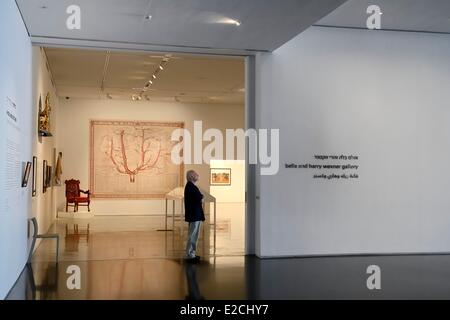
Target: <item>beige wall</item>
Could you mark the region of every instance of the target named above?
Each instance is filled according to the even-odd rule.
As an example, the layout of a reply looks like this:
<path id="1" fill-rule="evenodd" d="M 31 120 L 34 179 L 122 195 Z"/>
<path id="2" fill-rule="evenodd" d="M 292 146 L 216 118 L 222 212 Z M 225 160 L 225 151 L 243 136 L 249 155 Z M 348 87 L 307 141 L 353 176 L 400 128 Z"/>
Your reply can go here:
<path id="1" fill-rule="evenodd" d="M 227 128 L 244 128 L 244 105 L 193 104 L 175 103 L 166 102 L 115 100 L 65 99 L 61 98 L 58 116 L 58 151 L 63 152 L 63 173 L 62 180 L 73 178 L 81 180 L 81 187 L 87 189 L 89 185 L 89 126 L 90 120 L 100 119 L 117 120 L 179 121 L 183 121 L 187 129 L 193 133 L 193 125 L 195 120 L 203 120 L 203 130 L 210 128 L 217 128 L 223 130 Z M 164 202 L 160 200 L 115 200 L 95 199 L 92 203 L 92 211 L 96 214 L 162 214 L 164 210 Z M 201 176 L 200 188 L 209 191 L 209 165 L 186 165 L 184 170 L 194 169 L 198 171 Z M 65 201 L 63 188 L 58 188 L 57 205 L 59 210 L 63 211 Z"/>
<path id="2" fill-rule="evenodd" d="M 37 193 L 35 197 L 32 197 L 31 206 L 32 211 L 31 215 L 37 218 L 39 226 L 41 232 L 45 232 L 51 225 L 56 215 L 56 187 L 47 188 L 46 193 L 43 193 L 43 161 L 46 160 L 53 170 L 55 167 L 53 156 L 53 150 L 56 144 L 57 135 L 56 128 L 57 116 L 59 103 L 54 86 L 52 85 L 50 73 L 46 66 L 46 58 L 43 50 L 38 47 L 33 47 L 33 99 L 32 132 L 32 154 L 37 157 Z M 39 137 L 37 133 L 39 101 L 39 97 L 41 94 L 42 105 L 45 106 L 45 99 L 47 92 L 50 92 L 50 101 L 52 110 L 51 117 L 51 131 L 54 137 Z M 30 177 L 29 186 L 31 190 L 31 175 Z"/>

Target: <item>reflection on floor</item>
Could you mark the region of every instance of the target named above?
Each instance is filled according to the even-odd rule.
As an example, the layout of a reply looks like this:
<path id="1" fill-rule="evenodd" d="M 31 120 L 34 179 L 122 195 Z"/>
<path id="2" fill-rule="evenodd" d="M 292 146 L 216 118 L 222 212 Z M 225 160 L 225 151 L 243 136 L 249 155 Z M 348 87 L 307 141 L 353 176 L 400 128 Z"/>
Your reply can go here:
<path id="1" fill-rule="evenodd" d="M 168 226 L 172 231 L 160 231 L 165 229 L 165 216 L 95 216 L 84 218 L 59 218 L 48 232 L 60 234 L 60 261 L 80 261 L 158 258 L 170 258 L 175 259 L 183 256 L 187 234 L 187 223 L 177 218 L 173 230 L 171 219 L 169 219 Z M 244 227 L 245 219 L 244 204 L 232 203 L 219 203 L 216 230 L 216 241 L 214 241 L 214 226 L 207 222 L 203 223 L 198 246 L 198 254 L 206 258 L 220 256 L 244 255 Z M 53 261 L 55 253 L 55 244 L 51 241 L 43 241 L 34 253 L 33 262 Z M 89 235 L 83 234 L 89 226 Z M 75 227 L 79 229 L 78 236 Z"/>
<path id="2" fill-rule="evenodd" d="M 208 278 L 212 276 L 220 286 L 230 286 L 229 291 L 233 291 L 237 298 L 245 298 L 245 286 L 235 287 L 236 283 L 243 283 L 243 266 L 245 217 L 244 204 L 232 203 L 217 203 L 217 225 L 212 225 L 213 218 L 207 214 L 207 220 L 202 226 L 197 252 L 203 258 L 199 265 L 185 265 L 183 260 L 188 224 L 179 216 L 172 225 L 172 218 L 168 219 L 167 232 L 165 216 L 95 216 L 87 214 L 77 214 L 75 218 L 58 218 L 48 232 L 60 234 L 59 263 L 55 263 L 55 242 L 47 240 L 41 241 L 33 256 L 32 264 L 27 266 L 8 298 L 47 299 L 183 299 L 187 297 L 191 299 L 202 298 L 197 281 L 204 282 L 203 288 L 208 296 L 220 298 L 222 293 L 215 293 L 215 289 L 208 290 L 209 282 Z M 67 268 L 72 265 L 79 266 L 82 276 L 82 290 L 69 290 L 66 284 L 68 275 Z M 216 268 L 217 259 L 224 261 Z M 214 238 L 214 227 L 217 233 Z"/>
<path id="3" fill-rule="evenodd" d="M 41 243 L 35 253 L 32 264 L 26 267 L 7 299 L 257 299 L 450 299 L 450 255 L 355 257 L 331 257 L 276 259 L 261 259 L 251 256 L 243 256 L 244 236 L 244 220 L 243 207 L 235 204 L 224 204 L 220 211 L 228 213 L 218 217 L 216 242 L 214 246 L 213 227 L 207 221 L 201 233 L 198 252 L 203 258 L 199 265 L 188 265 L 182 260 L 187 229 L 184 221 L 177 220 L 172 231 L 157 231 L 165 228 L 164 216 L 108 216 L 73 219 L 58 219 L 50 232 L 59 232 L 61 239 L 59 264 L 55 263 L 55 242 L 47 240 Z M 378 265 L 381 269 L 381 290 L 367 290 L 368 265 Z M 71 266 L 79 266 L 81 290 L 70 290 L 67 285 L 69 275 L 66 270 Z M 89 235 L 83 234 L 89 223 Z M 78 236 L 74 226 L 78 224 Z"/>
<path id="4" fill-rule="evenodd" d="M 86 261 L 51 263 L 34 263 L 24 271 L 18 283 L 10 295 L 9 299 L 65 299 L 189 299 L 202 299 L 204 295 L 217 299 L 222 298 L 231 292 L 239 299 L 245 299 L 245 290 L 243 268 L 243 257 L 228 257 L 216 259 L 227 259 L 227 263 L 223 266 L 215 268 L 213 261 L 204 261 L 199 264 L 185 264 L 182 260 L 160 259 L 117 260 L 97 261 Z M 79 267 L 81 272 L 81 290 L 71 290 L 66 286 L 68 275 L 66 269 L 73 264 Z M 239 282 L 240 286 L 236 287 Z"/>
<path id="5" fill-rule="evenodd" d="M 7 299 L 250 299 L 450 299 L 450 256 L 440 255 L 425 256 L 338 257 L 274 259 L 260 259 L 250 256 L 219 257 L 207 259 L 196 265 L 185 264 L 181 259 L 143 259 L 78 261 L 74 262 L 64 261 L 58 264 L 46 262 L 34 262 L 31 268 L 25 269 Z M 367 277 L 366 270 L 368 265 L 379 265 L 382 273 L 381 280 L 381 290 L 368 290 L 366 285 Z M 81 270 L 81 290 L 69 290 L 66 285 L 69 275 L 65 272 L 70 265 L 78 265 Z"/>

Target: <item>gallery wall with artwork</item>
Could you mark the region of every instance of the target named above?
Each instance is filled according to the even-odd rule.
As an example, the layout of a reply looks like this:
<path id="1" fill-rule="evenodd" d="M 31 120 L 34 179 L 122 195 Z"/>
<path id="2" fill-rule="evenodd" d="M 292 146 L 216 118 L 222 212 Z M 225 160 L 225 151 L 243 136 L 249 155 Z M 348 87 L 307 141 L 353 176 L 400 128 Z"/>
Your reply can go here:
<path id="1" fill-rule="evenodd" d="M 0 59 L 0 108 L 6 112 L 1 112 L 0 137 L 0 176 L 7 179 L 0 179 L 0 187 L 2 191 L 0 199 L 0 261 L 9 263 L 0 263 L 0 299 L 4 298 L 24 267 L 28 254 L 28 219 L 36 216 L 41 231 L 46 232 L 53 220 L 55 213 L 51 188 L 44 195 L 43 190 L 43 164 L 46 159 L 51 166 L 51 156 L 54 145 L 54 137 L 49 140 L 43 139 L 38 133 L 39 119 L 39 96 L 42 100 L 41 105 L 45 107 L 45 99 L 49 93 L 48 100 L 52 107 L 52 112 L 57 112 L 58 102 L 43 52 L 37 47 L 32 47 L 28 34 L 15 2 L 9 0 L 0 2 L 0 20 L 9 28 L 0 30 L 0 40 L 2 44 L 6 44 Z M 57 121 L 53 117 L 46 120 Z"/>
<path id="2" fill-rule="evenodd" d="M 212 160 L 210 164 L 210 192 L 216 199 L 217 203 L 241 203 L 245 202 L 245 160 Z"/>
<path id="3" fill-rule="evenodd" d="M 21 188 L 23 163 L 32 160 L 31 146 L 32 142 L 31 122 L 32 96 L 31 88 L 32 66 L 32 49 L 28 34 L 16 5 L 14 1 L 0 1 L 0 20 L 7 28 L 0 28 L 0 40 L 2 44 L 0 64 L 0 107 L 2 111 L 0 115 L 0 174 L 0 231 L 0 299 L 4 298 L 18 277 L 25 264 L 27 255 L 27 219 L 31 209 L 31 194 L 27 193 L 28 188 Z"/>
<path id="4" fill-rule="evenodd" d="M 208 191 L 210 187 L 210 175 L 209 164 L 175 166 L 170 159 L 170 152 L 174 143 L 170 141 L 170 135 L 173 130 L 183 127 L 193 132 L 194 120 L 203 120 L 203 130 L 210 128 L 217 128 L 223 131 L 227 128 L 244 128 L 244 105 L 190 104 L 152 101 L 148 102 L 140 101 L 100 99 L 60 99 L 60 108 L 58 114 L 58 148 L 64 155 L 64 168 L 61 180 L 75 178 L 80 180 L 80 189 L 90 189 L 92 197 L 91 208 L 94 214 L 160 214 L 164 212 L 163 195 L 177 186 L 184 184 L 184 177 L 186 170 L 193 169 L 200 173 L 200 188 Z M 63 211 L 65 202 L 64 189 L 58 191 L 58 209 Z"/>
<path id="5" fill-rule="evenodd" d="M 35 177 L 35 188 L 30 184 L 32 198 L 32 211 L 36 216 L 40 230 L 47 230 L 51 225 L 56 215 L 56 193 L 54 181 L 56 163 L 55 152 L 56 142 L 58 137 L 57 130 L 57 116 L 59 108 L 59 99 L 56 94 L 56 90 L 52 80 L 51 71 L 48 65 L 44 50 L 39 47 L 33 47 L 33 86 L 34 90 L 33 95 L 33 137 L 32 152 L 36 162 L 37 169 Z"/>

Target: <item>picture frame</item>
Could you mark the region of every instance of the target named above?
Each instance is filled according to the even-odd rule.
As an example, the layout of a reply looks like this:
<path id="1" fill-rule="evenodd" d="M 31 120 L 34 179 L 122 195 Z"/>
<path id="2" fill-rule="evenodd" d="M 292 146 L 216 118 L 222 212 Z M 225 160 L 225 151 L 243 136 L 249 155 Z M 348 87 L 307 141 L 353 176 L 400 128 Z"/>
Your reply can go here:
<path id="1" fill-rule="evenodd" d="M 210 171 L 210 185 L 213 186 L 230 186 L 231 184 L 231 168 L 211 168 Z"/>
<path id="2" fill-rule="evenodd" d="M 30 174 L 31 170 L 32 163 L 28 161 L 29 162 L 24 163 L 24 167 L 22 179 L 22 188 L 26 188 L 27 187 Z"/>
<path id="3" fill-rule="evenodd" d="M 43 178 L 42 183 L 43 193 L 46 193 L 47 189 L 47 183 L 46 185 L 47 179 L 47 160 L 43 160 L 43 176 L 42 176 Z"/>
<path id="4" fill-rule="evenodd" d="M 47 164 L 46 171 L 46 182 L 45 180 L 46 186 L 47 188 L 51 187 L 52 173 L 52 166 L 48 166 Z"/>
<path id="5" fill-rule="evenodd" d="M 37 183 L 37 157 L 35 156 L 33 156 L 32 165 L 32 172 L 33 170 L 32 177 L 32 197 L 35 197 L 37 193 L 37 187 L 36 189 Z"/>

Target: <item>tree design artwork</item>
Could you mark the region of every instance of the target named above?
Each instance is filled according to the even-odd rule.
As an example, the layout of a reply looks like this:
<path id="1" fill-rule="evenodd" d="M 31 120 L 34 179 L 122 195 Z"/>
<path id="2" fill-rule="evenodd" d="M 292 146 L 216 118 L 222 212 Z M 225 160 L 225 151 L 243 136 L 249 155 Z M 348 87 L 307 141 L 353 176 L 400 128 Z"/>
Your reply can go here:
<path id="1" fill-rule="evenodd" d="M 156 134 L 155 129 L 139 127 L 131 130 L 120 129 L 115 131 L 113 135 L 108 135 L 103 138 L 102 150 L 109 159 L 117 172 L 128 175 L 131 183 L 134 183 L 138 174 L 148 170 L 156 168 L 156 166 L 161 157 L 162 147 L 161 139 Z"/>

